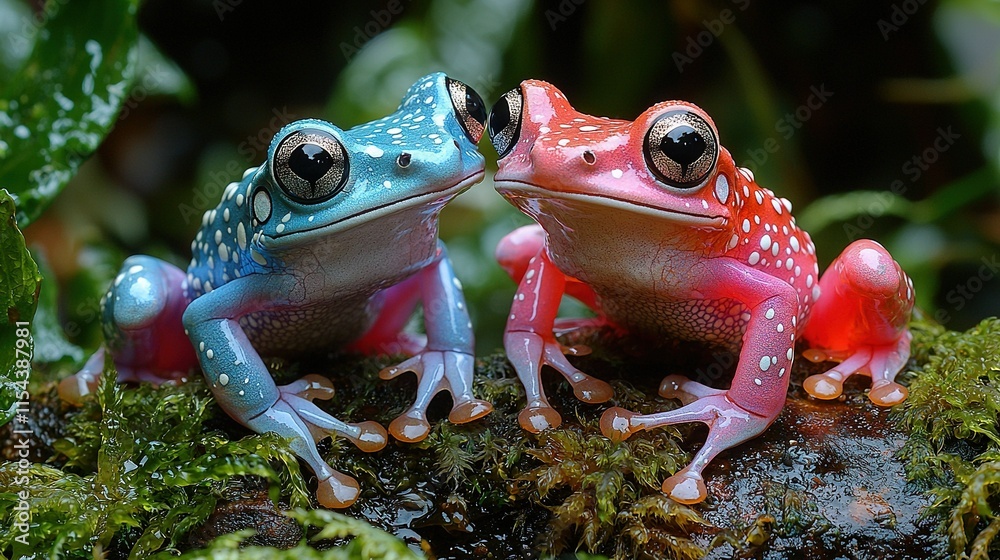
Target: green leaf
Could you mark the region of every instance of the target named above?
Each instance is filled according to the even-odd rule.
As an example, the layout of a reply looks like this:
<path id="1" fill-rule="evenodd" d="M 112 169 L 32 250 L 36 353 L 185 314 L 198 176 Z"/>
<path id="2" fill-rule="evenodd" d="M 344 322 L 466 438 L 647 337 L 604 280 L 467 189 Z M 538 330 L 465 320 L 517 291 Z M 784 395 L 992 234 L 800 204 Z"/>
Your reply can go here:
<path id="1" fill-rule="evenodd" d="M 18 207 L 18 223 L 23 227 L 36 218 L 74 175 L 81 163 L 93 153 L 114 124 L 135 76 L 138 35 L 135 20 L 138 0 L 95 0 L 91 2 L 48 2 L 38 19 L 45 22 L 43 29 L 31 28 L 37 38 L 32 52 L 21 71 L 0 89 L 0 184 L 11 192 Z M 25 33 L 10 39 L 29 40 Z"/>
<path id="2" fill-rule="evenodd" d="M 34 363 L 41 364 L 65 363 L 69 364 L 81 362 L 85 356 L 83 350 L 66 339 L 62 326 L 59 322 L 57 285 L 53 282 L 49 282 L 39 294 L 38 305 L 32 327 L 32 334 L 35 342 Z M 47 278 L 54 278 L 54 274 L 49 267 L 44 255 L 38 255 L 38 266 L 43 276 Z"/>
<path id="3" fill-rule="evenodd" d="M 30 371 L 30 361 L 32 350 L 32 342 L 28 328 L 28 336 L 20 336 L 18 322 L 30 323 L 35 313 L 41 279 L 38 270 L 25 245 L 25 241 L 15 222 L 15 203 L 5 189 L 0 189 L 0 266 L 0 301 L 5 311 L 6 319 L 0 332 L 0 425 L 5 424 L 13 416 L 18 394 L 23 389 L 17 384 L 27 382 Z M 18 359 L 29 361 L 29 367 L 16 367 Z M 23 354 L 18 354 L 19 348 Z"/>

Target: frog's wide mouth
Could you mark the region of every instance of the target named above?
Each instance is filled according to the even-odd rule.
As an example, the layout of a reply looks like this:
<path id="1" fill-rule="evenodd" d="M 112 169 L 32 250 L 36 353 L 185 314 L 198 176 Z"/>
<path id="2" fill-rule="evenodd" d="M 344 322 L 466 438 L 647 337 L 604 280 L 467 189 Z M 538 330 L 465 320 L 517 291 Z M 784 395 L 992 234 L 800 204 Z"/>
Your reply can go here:
<path id="1" fill-rule="evenodd" d="M 602 194 L 587 193 L 576 191 L 556 191 L 523 181 L 507 179 L 503 180 L 495 180 L 495 188 L 502 195 L 509 199 L 555 199 L 586 203 L 658 218 L 681 224 L 704 227 L 722 228 L 727 220 L 724 216 L 703 214 L 694 211 L 670 210 L 636 201 Z"/>
<path id="2" fill-rule="evenodd" d="M 355 226 L 401 210 L 423 205 L 436 199 L 451 199 L 483 179 L 485 171 L 483 170 L 472 174 L 445 188 L 429 192 L 416 194 L 367 209 L 345 217 L 333 222 L 318 225 L 309 229 L 300 230 L 282 235 L 262 235 L 262 240 L 285 246 L 307 241 L 318 234 L 325 235 L 339 231 L 347 230 Z"/>

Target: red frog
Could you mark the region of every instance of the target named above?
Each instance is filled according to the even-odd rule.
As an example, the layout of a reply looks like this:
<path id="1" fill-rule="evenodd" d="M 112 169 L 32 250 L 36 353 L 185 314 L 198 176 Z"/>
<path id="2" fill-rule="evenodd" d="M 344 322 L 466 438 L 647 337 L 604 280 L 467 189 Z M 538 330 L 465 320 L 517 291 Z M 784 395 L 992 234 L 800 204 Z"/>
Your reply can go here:
<path id="1" fill-rule="evenodd" d="M 604 325 L 652 340 L 666 338 L 701 341 L 739 351 L 738 365 L 729 390 L 716 389 L 674 374 L 663 379 L 659 394 L 682 402 L 683 407 L 646 416 L 615 407 L 604 412 L 600 428 L 609 439 L 624 439 L 637 432 L 671 424 L 701 421 L 710 427 L 707 439 L 690 464 L 663 482 L 663 491 L 680 503 L 698 503 L 708 496 L 701 472 L 717 454 L 764 432 L 784 406 L 797 339 L 803 338 L 811 348 L 806 358 L 840 362 L 827 372 L 807 378 L 804 389 L 819 399 L 839 397 L 844 379 L 858 372 L 872 377 L 870 399 L 879 406 L 891 406 L 906 399 L 907 389 L 893 381 L 908 359 L 911 336 L 906 327 L 913 303 L 913 283 L 879 243 L 862 239 L 850 245 L 820 278 L 813 241 L 794 221 L 791 202 L 758 185 L 749 169 L 737 167 L 708 114 L 693 104 L 674 100 L 656 104 L 631 122 L 578 113 L 557 88 L 542 81 L 528 80 L 502 97 L 491 110 L 488 126 L 491 140 L 500 157 L 494 184 L 501 194 L 538 223 L 507 234 L 495 251 L 502 267 L 519 283 L 505 330 L 505 350 L 527 392 L 527 406 L 519 415 L 520 424 L 532 433 L 560 425 L 561 417 L 546 400 L 539 375 L 543 364 L 555 368 L 571 383 L 578 398 L 594 404 L 611 399 L 611 386 L 576 369 L 563 355 L 579 350 L 560 346 L 553 332 L 588 324 Z M 596 319 L 555 320 L 563 293 L 579 299 L 596 313 Z"/>

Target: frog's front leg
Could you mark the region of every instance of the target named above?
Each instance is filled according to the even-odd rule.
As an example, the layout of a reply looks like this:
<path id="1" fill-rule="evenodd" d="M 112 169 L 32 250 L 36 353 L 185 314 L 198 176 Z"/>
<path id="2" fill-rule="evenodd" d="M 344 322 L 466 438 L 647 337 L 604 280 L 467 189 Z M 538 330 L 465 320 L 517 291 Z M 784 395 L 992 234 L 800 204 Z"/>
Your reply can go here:
<path id="1" fill-rule="evenodd" d="M 436 261 L 406 281 L 403 290 L 418 290 L 423 304 L 427 346 L 414 356 L 398 365 L 384 369 L 380 374 L 381 379 L 391 379 L 405 372 L 414 372 L 418 378 L 417 394 L 413 405 L 390 424 L 389 430 L 396 439 L 408 442 L 422 441 L 429 433 L 430 425 L 427 419 L 427 408 L 435 395 L 442 390 L 450 391 L 453 399 L 453 406 L 448 419 L 455 423 L 466 423 L 482 417 L 492 411 L 492 404 L 474 397 L 472 390 L 474 367 L 474 341 L 472 325 L 465 302 L 460 281 L 455 275 L 443 243 L 439 243 Z M 394 293 L 387 303 L 408 301 L 405 294 Z M 382 311 L 383 315 L 402 317 L 398 310 L 389 308 Z M 407 318 L 412 306 L 405 309 Z"/>
<path id="2" fill-rule="evenodd" d="M 363 451 L 371 452 L 381 449 L 388 442 L 385 430 L 375 422 L 345 423 L 322 411 L 311 402 L 315 398 L 331 398 L 333 389 L 328 380 L 317 376 L 310 376 L 283 387 L 277 387 L 262 360 L 254 349 L 238 321 L 239 317 L 251 311 L 262 311 L 259 302 L 279 302 L 282 295 L 289 293 L 280 283 L 255 276 L 249 276 L 229 283 L 198 298 L 189 305 L 182 319 L 196 348 L 198 358 L 216 400 L 231 417 L 258 433 L 272 432 L 289 439 L 291 449 L 312 468 L 318 478 L 317 499 L 324 507 L 340 508 L 350 506 L 360 494 L 358 483 L 353 478 L 330 468 L 317 451 L 315 441 L 335 433 L 347 438 Z"/>
<path id="3" fill-rule="evenodd" d="M 586 375 L 569 363 L 563 352 L 577 354 L 586 351 L 580 348 L 565 348 L 558 343 L 553 332 L 560 302 L 564 293 L 569 293 L 593 308 L 597 307 L 595 297 L 589 287 L 563 274 L 549 259 L 544 242 L 544 233 L 538 225 L 521 227 L 504 238 L 497 249 L 497 258 L 505 270 L 519 283 L 505 330 L 504 343 L 507 356 L 517 373 L 526 392 L 527 404 L 519 415 L 519 423 L 526 430 L 536 433 L 561 424 L 561 416 L 548 402 L 545 396 L 540 375 L 542 366 L 549 365 L 561 373 L 572 384 L 576 397 L 585 402 L 600 403 L 612 398 L 613 390 L 606 382 Z M 599 317 L 595 324 L 604 323 Z"/>
<path id="4" fill-rule="evenodd" d="M 825 373 L 811 376 L 802 385 L 812 396 L 822 399 L 832 399 L 841 395 L 844 379 L 855 373 L 870 375 L 873 381 L 868 397 L 879 406 L 892 406 L 907 399 L 907 389 L 893 380 L 909 358 L 911 335 L 906 327 L 914 301 L 912 282 L 882 246 L 872 240 L 858 240 L 846 248 L 823 275 L 819 283 L 821 294 L 805 327 L 803 336 L 813 348 L 803 354 L 812 361 L 834 360 L 841 362 Z"/>
<path id="5" fill-rule="evenodd" d="M 696 284 L 705 302 L 726 298 L 739 301 L 748 308 L 750 317 L 745 327 L 739 361 L 731 387 L 724 392 L 690 381 L 679 382 L 674 376 L 667 377 L 661 386 L 663 396 L 680 398 L 685 405 L 675 410 L 642 416 L 615 406 L 601 417 L 601 431 L 611 439 L 622 440 L 639 431 L 667 425 L 697 421 L 709 425 L 709 434 L 690 464 L 663 482 L 663 491 L 676 501 L 689 504 L 703 501 L 708 495 L 702 475 L 703 470 L 717 454 L 760 434 L 777 418 L 784 404 L 793 356 L 798 299 L 793 288 L 780 280 L 728 258 L 710 260 L 691 273 L 701 276 Z"/>

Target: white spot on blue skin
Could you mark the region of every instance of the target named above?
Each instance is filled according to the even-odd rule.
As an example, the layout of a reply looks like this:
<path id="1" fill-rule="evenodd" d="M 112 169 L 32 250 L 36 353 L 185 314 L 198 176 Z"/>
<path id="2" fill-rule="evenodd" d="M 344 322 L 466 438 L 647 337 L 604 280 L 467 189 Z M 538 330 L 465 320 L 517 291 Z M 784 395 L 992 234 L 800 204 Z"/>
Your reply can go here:
<path id="1" fill-rule="evenodd" d="M 212 349 L 208 349 L 206 352 L 206 358 L 210 360 L 214 358 L 214 352 Z"/>
<path id="2" fill-rule="evenodd" d="M 255 248 L 251 248 L 250 253 L 251 251 L 251 256 L 254 261 L 262 266 L 267 265 L 267 261 L 265 257 L 258 252 Z"/>
<path id="3" fill-rule="evenodd" d="M 391 188 L 392 184 L 391 182 L 392 181 L 386 180 L 383 182 L 383 186 L 388 189 L 389 188 Z"/>
<path id="4" fill-rule="evenodd" d="M 373 145 L 369 145 L 364 149 L 364 153 L 372 157 L 376 158 L 380 158 L 384 153 L 384 151 L 378 147 Z"/>
<path id="5" fill-rule="evenodd" d="M 204 352 L 205 348 L 205 342 L 203 341 L 199 343 L 199 351 L 200 351 Z"/>
<path id="6" fill-rule="evenodd" d="M 220 375 L 218 379 L 220 384 L 220 385 L 224 386 L 228 385 L 230 379 L 228 375 L 224 373 Z"/>
<path id="7" fill-rule="evenodd" d="M 214 238 L 216 244 L 220 244 L 222 241 L 222 231 L 220 230 L 216 230 Z"/>
<path id="8" fill-rule="evenodd" d="M 237 227 L 237 241 L 239 246 L 241 250 L 246 250 L 247 246 L 246 232 L 244 225 L 241 221 Z"/>
<path id="9" fill-rule="evenodd" d="M 256 167 L 253 167 L 246 169 L 243 174 L 242 177 L 244 179 L 255 172 L 258 168 Z"/>
<path id="10" fill-rule="evenodd" d="M 218 252 L 221 262 L 229 262 L 229 253 L 228 248 L 225 244 L 218 246 Z"/>
<path id="11" fill-rule="evenodd" d="M 242 207 L 242 205 L 244 201 L 244 195 L 241 193 L 236 196 L 236 203 L 237 207 Z"/>
<path id="12" fill-rule="evenodd" d="M 124 274 L 120 274 L 115 278 L 114 285 L 117 287 L 123 280 L 125 276 Z"/>
<path id="13" fill-rule="evenodd" d="M 135 274 L 142 271 L 143 267 L 140 265 L 134 265 L 128 269 L 128 273 L 131 274 Z"/>

